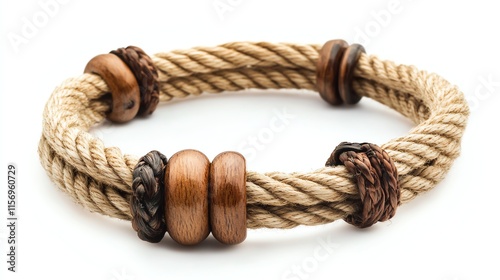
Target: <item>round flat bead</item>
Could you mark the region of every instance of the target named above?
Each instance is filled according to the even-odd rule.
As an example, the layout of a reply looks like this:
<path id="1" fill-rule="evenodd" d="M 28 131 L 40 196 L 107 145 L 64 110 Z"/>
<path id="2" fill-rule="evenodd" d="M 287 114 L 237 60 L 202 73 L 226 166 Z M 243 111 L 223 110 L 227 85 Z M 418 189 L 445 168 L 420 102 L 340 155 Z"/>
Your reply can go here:
<path id="1" fill-rule="evenodd" d="M 210 218 L 212 234 L 219 242 L 226 244 L 237 244 L 245 241 L 247 228 L 246 223 L 246 167 L 245 158 L 240 154 L 236 152 L 224 152 L 215 157 L 211 164 L 210 173 L 209 195 L 210 199 Z"/>
<path id="2" fill-rule="evenodd" d="M 140 105 L 140 90 L 136 78 L 128 66 L 117 56 L 113 54 L 102 54 L 91 59 L 85 67 L 84 73 L 90 73 L 98 75 L 106 82 L 111 92 L 112 100 L 111 110 L 106 117 L 111 121 L 119 123 L 123 123 L 131 120 L 137 115 Z"/>
<path id="3" fill-rule="evenodd" d="M 207 157 L 203 153 L 193 150 L 183 150 L 173 155 L 168 162 L 165 173 L 165 219 L 169 235 L 178 243 L 184 245 L 194 245 L 199 243 L 207 237 L 210 231 L 209 219 L 208 196 L 209 173 L 210 163 Z"/>
<path id="4" fill-rule="evenodd" d="M 126 63 L 133 73 L 139 85 L 140 90 L 141 102 L 138 113 L 141 116 L 146 116 L 152 114 L 155 110 L 159 102 L 159 83 L 157 70 L 150 56 L 147 55 L 141 48 L 134 46 L 129 46 L 109 52 L 117 56 Z"/>
<path id="5" fill-rule="evenodd" d="M 338 83 L 339 79 L 338 74 L 342 56 L 348 45 L 344 40 L 330 40 L 324 44 L 319 53 L 319 57 L 317 63 L 317 72 L 316 79 L 317 89 L 322 99 L 331 104 L 332 105 L 341 105 L 343 102 L 340 96 L 338 88 Z"/>
<path id="6" fill-rule="evenodd" d="M 354 92 L 352 86 L 353 74 L 361 53 L 365 53 L 364 47 L 358 44 L 351 44 L 345 51 L 341 62 L 339 74 L 339 89 L 340 95 L 342 99 L 345 103 L 350 105 L 358 103 L 362 97 Z"/>

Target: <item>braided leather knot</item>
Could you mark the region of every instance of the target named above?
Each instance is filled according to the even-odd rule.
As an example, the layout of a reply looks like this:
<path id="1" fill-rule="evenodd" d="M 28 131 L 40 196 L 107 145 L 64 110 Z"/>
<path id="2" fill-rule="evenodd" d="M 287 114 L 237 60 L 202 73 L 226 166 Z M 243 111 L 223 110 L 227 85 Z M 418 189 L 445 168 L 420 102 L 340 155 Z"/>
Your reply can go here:
<path id="1" fill-rule="evenodd" d="M 140 239 L 150 242 L 155 243 L 159 242 L 163 237 L 166 231 L 166 224 L 164 218 L 164 170 L 167 163 L 167 158 L 162 154 L 157 151 L 151 151 L 139 160 L 133 172 L 132 195 L 130 201 L 130 206 L 132 217 L 132 226 L 137 233 Z"/>
<path id="2" fill-rule="evenodd" d="M 140 89 L 141 103 L 138 113 L 141 116 L 146 116 L 153 113 L 159 102 L 159 89 L 158 74 L 155 65 L 151 59 L 141 48 L 133 46 L 129 46 L 126 48 L 120 48 L 110 52 L 116 55 L 127 64 L 133 73 L 138 83 Z"/>
<path id="3" fill-rule="evenodd" d="M 361 206 L 357 212 L 351 215 L 347 216 L 344 220 L 349 223 L 361 228 L 369 227 L 379 221 L 385 221 L 393 217 L 400 202 L 400 192 L 398 182 L 397 170 L 392 160 L 386 152 L 377 145 L 369 143 L 354 143 L 342 142 L 335 148 L 325 166 L 344 165 L 350 173 L 352 173 L 356 182 L 359 192 L 361 202 Z"/>

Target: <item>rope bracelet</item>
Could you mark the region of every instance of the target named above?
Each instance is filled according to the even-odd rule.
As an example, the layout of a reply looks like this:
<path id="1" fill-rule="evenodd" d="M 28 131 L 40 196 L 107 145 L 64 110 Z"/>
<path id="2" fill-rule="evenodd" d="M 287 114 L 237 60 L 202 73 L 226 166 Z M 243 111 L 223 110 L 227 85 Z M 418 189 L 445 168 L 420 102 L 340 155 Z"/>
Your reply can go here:
<path id="1" fill-rule="evenodd" d="M 87 64 L 83 75 L 67 80 L 53 92 L 46 105 L 43 115 L 43 132 L 39 145 L 40 162 L 57 186 L 90 211 L 130 221 L 141 240 L 158 243 L 167 232 L 178 243 L 188 245 L 200 243 L 211 232 L 216 239 L 225 244 L 236 244 L 245 240 L 247 228 L 292 228 L 299 225 L 319 225 L 342 219 L 361 228 L 369 227 L 378 221 L 385 221 L 394 216 L 397 206 L 432 188 L 443 179 L 460 150 L 460 140 L 464 131 L 469 111 L 463 94 L 440 76 L 366 55 L 363 47 L 357 44 L 349 45 L 344 40 L 332 40 L 322 46 L 314 45 L 235 42 L 213 47 L 201 47 L 158 54 L 150 57 L 137 47 L 122 48 L 94 58 Z M 311 172 L 271 172 L 263 174 L 246 170 L 244 157 L 236 152 L 222 152 L 212 162 L 198 150 L 183 150 L 168 158 L 154 150 L 140 158 L 125 154 L 115 147 L 105 147 L 102 141 L 86 131 L 106 119 L 119 123 L 128 122 L 136 116 L 147 116 L 154 111 L 158 103 L 205 92 L 237 91 L 249 88 L 262 89 L 305 89 L 318 92 L 325 101 L 335 106 L 356 104 L 364 95 L 396 110 L 417 124 L 408 135 L 394 139 L 380 146 L 368 143 L 342 143 L 335 148 L 323 167 Z"/>

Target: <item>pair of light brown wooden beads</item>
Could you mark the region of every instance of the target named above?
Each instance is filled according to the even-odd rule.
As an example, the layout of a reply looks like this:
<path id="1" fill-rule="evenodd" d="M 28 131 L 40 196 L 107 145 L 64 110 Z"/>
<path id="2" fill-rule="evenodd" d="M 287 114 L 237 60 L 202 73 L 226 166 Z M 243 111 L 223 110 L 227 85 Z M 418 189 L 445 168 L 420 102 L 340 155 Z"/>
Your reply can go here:
<path id="1" fill-rule="evenodd" d="M 321 97 L 327 102 L 336 106 L 344 104 L 350 105 L 358 103 L 361 98 L 352 88 L 352 82 L 354 70 L 361 53 L 365 53 L 365 49 L 362 45 L 356 44 L 349 45 L 346 41 L 338 39 L 328 41 L 324 44 L 319 53 L 319 58 L 317 62 L 317 73 L 316 77 L 317 89 Z"/>
<path id="2" fill-rule="evenodd" d="M 220 242 L 226 244 L 237 244 L 243 242 L 246 237 L 246 165 L 244 157 L 236 152 L 224 152 L 216 156 L 212 162 L 201 152 L 194 150 L 184 150 L 175 154 L 168 160 L 157 151 L 153 151 L 140 159 L 133 173 L 134 179 L 132 187 L 133 195 L 131 199 L 132 225 L 141 239 L 151 242 L 159 242 L 167 231 L 173 240 L 183 245 L 195 245 L 204 240 L 211 233 Z"/>

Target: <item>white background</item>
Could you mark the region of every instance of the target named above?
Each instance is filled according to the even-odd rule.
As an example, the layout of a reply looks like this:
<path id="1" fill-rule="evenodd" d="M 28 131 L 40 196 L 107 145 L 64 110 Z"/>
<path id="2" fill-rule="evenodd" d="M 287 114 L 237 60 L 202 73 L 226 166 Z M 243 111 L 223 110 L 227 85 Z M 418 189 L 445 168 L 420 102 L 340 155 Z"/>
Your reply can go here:
<path id="1" fill-rule="evenodd" d="M 492 1 L 415 1 L 405 0 L 395 1 L 396 9 L 388 9 L 390 1 L 275 1 L 225 0 L 183 1 L 67 1 L 51 11 L 43 23 L 43 4 L 50 0 L 22 1 L 1 1 L 0 13 L 1 81 L 1 180 L 6 180 L 7 163 L 16 163 L 18 170 L 18 260 L 16 273 L 6 272 L 6 182 L 1 183 L 1 261 L 2 279 L 217 279 L 500 279 L 498 265 L 500 245 L 498 227 L 499 167 L 498 128 L 500 97 L 499 13 Z M 87 61 L 95 55 L 129 45 L 136 45 L 151 53 L 201 46 L 211 46 L 231 41 L 254 41 L 322 43 L 335 37 L 363 43 L 368 53 L 438 73 L 462 89 L 470 102 L 472 112 L 463 141 L 462 153 L 444 181 L 435 189 L 399 209 L 395 218 L 366 230 L 358 230 L 342 221 L 322 226 L 297 228 L 292 230 L 249 230 L 247 240 L 239 246 L 227 247 L 220 245 L 211 237 L 199 246 L 186 248 L 176 245 L 167 235 L 160 244 L 149 244 L 139 240 L 129 223 L 91 213 L 74 203 L 51 182 L 40 165 L 36 150 L 41 130 L 43 107 L 54 87 L 67 78 L 80 75 Z M 110 146 L 119 146 L 124 152 L 139 155 L 156 148 L 169 156 L 184 148 L 200 149 L 210 158 L 225 150 L 242 150 L 246 141 L 266 128 L 277 111 L 286 111 L 295 117 L 248 161 L 248 169 L 260 171 L 306 171 L 321 167 L 336 144 L 344 140 L 383 143 L 408 131 L 413 124 L 396 113 L 366 98 L 354 109 L 331 108 L 315 94 L 277 91 L 212 95 L 161 105 L 153 116 L 121 126 L 105 125 L 92 131 Z M 35 21 L 38 27 L 29 34 L 22 34 L 23 27 Z M 226 12 L 214 9 L 214 3 L 222 7 L 231 7 Z M 333 244 L 328 251 L 321 247 L 325 241 Z M 11 41 L 14 36 L 25 38 L 15 44 Z M 320 259 L 313 253 L 321 249 Z"/>

